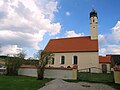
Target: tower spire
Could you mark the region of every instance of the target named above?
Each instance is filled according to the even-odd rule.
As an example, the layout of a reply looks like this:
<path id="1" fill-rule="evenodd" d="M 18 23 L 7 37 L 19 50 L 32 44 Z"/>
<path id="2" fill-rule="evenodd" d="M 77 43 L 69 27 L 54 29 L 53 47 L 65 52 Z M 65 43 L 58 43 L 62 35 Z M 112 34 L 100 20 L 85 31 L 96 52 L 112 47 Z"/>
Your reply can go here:
<path id="1" fill-rule="evenodd" d="M 93 10 L 94 8 L 94 6 L 92 0 L 90 0 L 92 7 Z"/>
<path id="2" fill-rule="evenodd" d="M 94 8 L 93 4 L 92 7 L 92 11 L 95 11 Z"/>
<path id="3" fill-rule="evenodd" d="M 98 38 L 98 20 L 97 13 L 92 6 L 92 11 L 90 13 L 90 28 L 91 36 L 91 40 L 99 39 Z"/>

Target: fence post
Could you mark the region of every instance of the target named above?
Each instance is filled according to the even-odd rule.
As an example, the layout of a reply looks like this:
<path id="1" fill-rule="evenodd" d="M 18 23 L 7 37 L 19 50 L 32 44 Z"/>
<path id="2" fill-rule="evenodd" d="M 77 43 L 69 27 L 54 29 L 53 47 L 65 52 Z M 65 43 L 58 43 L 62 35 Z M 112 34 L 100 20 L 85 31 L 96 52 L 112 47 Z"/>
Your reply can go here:
<path id="1" fill-rule="evenodd" d="M 73 76 L 71 77 L 75 80 L 77 80 L 77 68 L 73 68 L 72 71 L 73 75 L 72 73 Z"/>

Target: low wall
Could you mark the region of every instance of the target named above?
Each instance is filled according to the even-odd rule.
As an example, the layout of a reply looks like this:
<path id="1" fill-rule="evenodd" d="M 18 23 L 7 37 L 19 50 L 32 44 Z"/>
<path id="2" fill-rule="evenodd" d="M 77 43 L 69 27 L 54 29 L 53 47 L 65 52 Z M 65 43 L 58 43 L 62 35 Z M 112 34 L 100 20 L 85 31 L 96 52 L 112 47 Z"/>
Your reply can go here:
<path id="1" fill-rule="evenodd" d="M 83 72 L 96 73 L 100 73 L 101 69 L 96 67 L 91 67 L 89 68 L 79 69 L 78 72 Z"/>
<path id="2" fill-rule="evenodd" d="M 114 67 L 114 79 L 115 83 L 120 84 L 120 67 Z"/>
<path id="3" fill-rule="evenodd" d="M 69 79 L 76 80 L 77 78 L 77 69 L 73 68 L 59 68 L 47 67 L 45 68 L 44 77 L 47 78 L 54 78 Z M 23 66 L 25 67 L 21 67 L 18 72 L 19 76 L 20 75 L 28 76 L 37 77 L 37 68 L 33 66 L 28 66 L 30 67 L 27 66 Z"/>

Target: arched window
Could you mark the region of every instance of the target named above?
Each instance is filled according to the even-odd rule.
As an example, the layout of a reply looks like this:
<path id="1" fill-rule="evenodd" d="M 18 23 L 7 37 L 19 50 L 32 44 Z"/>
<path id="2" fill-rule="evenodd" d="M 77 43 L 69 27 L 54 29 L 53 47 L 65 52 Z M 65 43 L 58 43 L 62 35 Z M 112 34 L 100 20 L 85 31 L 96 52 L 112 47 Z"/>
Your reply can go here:
<path id="1" fill-rule="evenodd" d="M 78 62 L 78 57 L 77 56 L 73 56 L 73 64 L 77 64 Z"/>
<path id="2" fill-rule="evenodd" d="M 54 64 L 54 58 L 52 58 L 52 60 L 51 64 Z"/>
<path id="3" fill-rule="evenodd" d="M 65 56 L 61 56 L 61 64 L 65 64 Z"/>

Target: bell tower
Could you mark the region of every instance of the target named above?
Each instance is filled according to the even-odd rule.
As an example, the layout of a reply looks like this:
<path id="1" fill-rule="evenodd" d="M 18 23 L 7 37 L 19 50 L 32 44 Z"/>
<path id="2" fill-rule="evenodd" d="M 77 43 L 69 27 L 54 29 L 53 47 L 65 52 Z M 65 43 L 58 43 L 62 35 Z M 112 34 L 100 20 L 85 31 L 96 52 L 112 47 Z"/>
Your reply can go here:
<path id="1" fill-rule="evenodd" d="M 97 13 L 94 9 L 93 7 L 92 10 L 90 13 L 90 28 L 91 36 L 91 40 L 95 40 L 98 39 L 98 18 Z"/>

